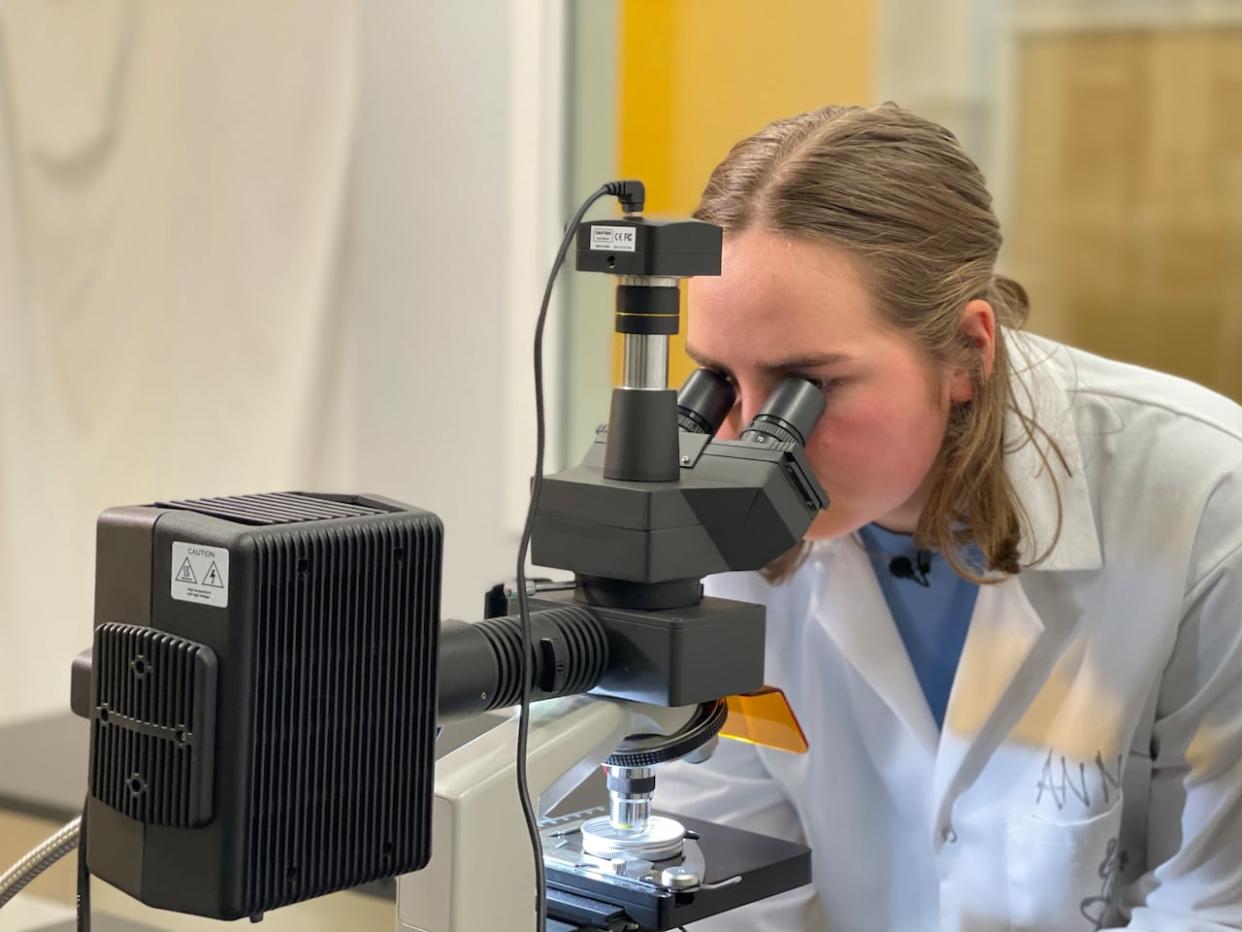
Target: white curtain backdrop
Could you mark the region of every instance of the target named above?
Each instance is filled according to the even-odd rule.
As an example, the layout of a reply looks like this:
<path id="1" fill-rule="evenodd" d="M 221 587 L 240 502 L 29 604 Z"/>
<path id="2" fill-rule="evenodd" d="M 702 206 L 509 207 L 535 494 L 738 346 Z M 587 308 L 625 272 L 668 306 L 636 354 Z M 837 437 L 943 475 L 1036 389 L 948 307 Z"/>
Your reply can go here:
<path id="1" fill-rule="evenodd" d="M 511 573 L 516 541 L 500 525 L 506 310 L 506 260 L 482 261 L 507 221 L 502 188 L 512 120 L 524 118 L 507 95 L 509 7 L 501 0 L 468 4 L 255 0 L 6 0 L 0 7 L 0 631 L 0 723 L 67 707 L 69 660 L 90 642 L 95 517 L 105 506 L 296 487 L 382 492 L 439 512 L 447 525 L 445 612 L 477 618 L 483 586 Z"/>

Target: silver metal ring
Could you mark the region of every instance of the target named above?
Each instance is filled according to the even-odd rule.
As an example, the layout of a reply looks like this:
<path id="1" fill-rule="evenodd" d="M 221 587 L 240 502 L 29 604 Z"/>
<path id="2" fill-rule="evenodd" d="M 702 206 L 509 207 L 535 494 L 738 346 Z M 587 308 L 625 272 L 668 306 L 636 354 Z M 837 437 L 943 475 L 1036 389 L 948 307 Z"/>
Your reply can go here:
<path id="1" fill-rule="evenodd" d="M 683 852 L 685 830 L 681 823 L 668 817 L 652 816 L 645 832 L 635 833 L 618 829 L 611 824 L 607 816 L 589 820 L 581 825 L 582 850 L 587 853 L 602 858 L 626 857 L 654 861 L 659 861 L 678 856 Z"/>

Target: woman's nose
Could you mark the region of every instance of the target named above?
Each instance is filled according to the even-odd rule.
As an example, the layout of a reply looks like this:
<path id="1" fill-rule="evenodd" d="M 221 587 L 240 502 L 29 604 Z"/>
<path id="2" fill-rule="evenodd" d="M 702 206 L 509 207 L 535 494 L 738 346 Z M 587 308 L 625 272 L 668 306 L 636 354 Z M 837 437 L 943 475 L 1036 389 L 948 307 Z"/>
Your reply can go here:
<path id="1" fill-rule="evenodd" d="M 762 403 L 763 398 L 758 398 L 755 393 L 742 390 L 718 431 L 716 435 L 716 439 L 727 440 L 735 440 L 758 412 Z"/>
<path id="2" fill-rule="evenodd" d="M 740 434 L 761 410 L 767 399 L 767 391 L 761 392 L 754 389 L 743 390 L 735 407 L 738 414 L 738 430 Z"/>

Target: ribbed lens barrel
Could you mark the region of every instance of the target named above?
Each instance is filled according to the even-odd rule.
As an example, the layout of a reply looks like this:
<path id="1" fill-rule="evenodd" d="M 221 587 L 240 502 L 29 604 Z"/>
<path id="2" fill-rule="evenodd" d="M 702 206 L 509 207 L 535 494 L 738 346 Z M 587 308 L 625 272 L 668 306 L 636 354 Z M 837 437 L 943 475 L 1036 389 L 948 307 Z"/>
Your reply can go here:
<path id="1" fill-rule="evenodd" d="M 471 624 L 451 619 L 443 621 L 440 633 L 438 722 L 444 722 L 518 704 L 521 698 L 521 617 L 512 615 Z M 606 672 L 609 659 L 608 641 L 601 624 L 588 609 L 570 606 L 531 613 L 532 655 L 530 666 L 532 701 L 585 693 L 595 686 Z"/>
<path id="2" fill-rule="evenodd" d="M 825 409 L 826 401 L 824 394 L 816 385 L 802 378 L 791 377 L 784 380 L 769 397 L 761 410 L 742 434 L 740 439 L 762 443 L 772 440 L 780 442 L 793 442 L 803 447 Z"/>

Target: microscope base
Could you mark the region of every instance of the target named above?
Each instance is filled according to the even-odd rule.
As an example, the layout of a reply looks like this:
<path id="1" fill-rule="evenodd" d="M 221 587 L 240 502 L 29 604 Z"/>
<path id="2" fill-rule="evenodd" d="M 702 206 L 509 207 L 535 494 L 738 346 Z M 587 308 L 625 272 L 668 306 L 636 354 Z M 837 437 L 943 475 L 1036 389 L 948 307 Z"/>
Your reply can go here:
<path id="1" fill-rule="evenodd" d="M 801 886 L 811 881 L 810 852 L 806 847 L 729 827 L 676 815 L 688 831 L 683 854 L 660 862 L 629 860 L 621 864 L 582 853 L 580 824 L 607 811 L 602 807 L 542 821 L 548 894 L 549 930 L 609 929 L 622 918 L 637 924 L 643 932 L 664 932 Z M 661 886 L 661 872 L 678 866 L 690 869 L 702 880 L 698 886 L 676 891 Z"/>

